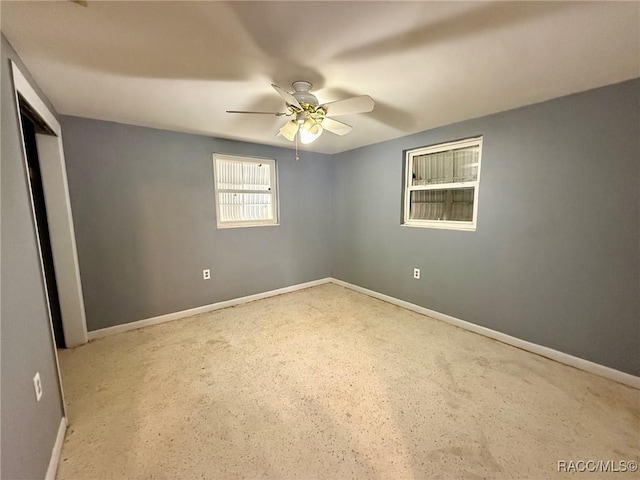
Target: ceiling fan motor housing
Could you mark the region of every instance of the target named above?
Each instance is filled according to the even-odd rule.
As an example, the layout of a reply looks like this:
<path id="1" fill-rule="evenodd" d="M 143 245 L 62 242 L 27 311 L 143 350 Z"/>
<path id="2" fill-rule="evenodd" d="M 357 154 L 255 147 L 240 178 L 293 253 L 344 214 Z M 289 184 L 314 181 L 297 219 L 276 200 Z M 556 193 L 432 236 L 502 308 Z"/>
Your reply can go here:
<path id="1" fill-rule="evenodd" d="M 312 85 L 310 82 L 304 81 L 297 81 L 292 84 L 293 92 L 292 94 L 300 104 L 305 103 L 317 106 L 319 103 L 317 98 L 312 94 L 310 92 Z"/>

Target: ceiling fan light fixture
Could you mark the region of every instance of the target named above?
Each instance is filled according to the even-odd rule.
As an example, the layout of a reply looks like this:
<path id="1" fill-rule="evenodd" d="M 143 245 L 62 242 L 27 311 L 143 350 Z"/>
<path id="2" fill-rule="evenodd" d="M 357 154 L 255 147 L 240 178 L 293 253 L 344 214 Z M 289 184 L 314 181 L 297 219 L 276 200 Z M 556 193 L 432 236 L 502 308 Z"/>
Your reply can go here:
<path id="1" fill-rule="evenodd" d="M 297 81 L 292 84 L 292 92 L 289 92 L 274 84 L 271 85 L 285 103 L 285 111 L 279 112 L 247 111 L 227 110 L 227 113 L 260 114 L 291 117 L 289 121 L 280 128 L 277 134 L 284 137 L 289 141 L 296 142 L 296 150 L 299 142 L 306 144 L 312 143 L 320 137 L 325 130 L 340 136 L 347 134 L 352 130 L 351 126 L 331 118 L 335 116 L 369 112 L 373 110 L 375 103 L 370 96 L 364 95 L 348 98 L 324 104 L 320 104 L 317 98 L 310 92 L 312 84 L 306 81 Z"/>
<path id="2" fill-rule="evenodd" d="M 302 144 L 309 144 L 313 142 L 318 138 L 319 138 L 323 131 L 321 124 L 312 118 L 308 118 L 301 127 L 299 131 L 300 133 L 300 140 Z"/>
<path id="3" fill-rule="evenodd" d="M 279 131 L 279 133 L 290 141 L 294 141 L 296 135 L 300 126 L 293 120 L 286 123 Z"/>

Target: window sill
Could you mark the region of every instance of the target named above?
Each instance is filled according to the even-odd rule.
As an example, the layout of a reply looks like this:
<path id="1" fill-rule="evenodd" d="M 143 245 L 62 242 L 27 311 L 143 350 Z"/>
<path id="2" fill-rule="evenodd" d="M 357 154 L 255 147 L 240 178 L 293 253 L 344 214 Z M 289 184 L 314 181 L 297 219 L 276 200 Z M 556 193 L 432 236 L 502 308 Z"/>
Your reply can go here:
<path id="1" fill-rule="evenodd" d="M 419 223 L 415 221 L 411 222 L 402 223 L 401 226 L 406 227 L 417 228 L 440 229 L 452 230 L 461 231 L 476 231 L 476 225 L 472 223 L 452 222 L 429 222 Z"/>
<path id="2" fill-rule="evenodd" d="M 281 224 L 277 223 L 247 223 L 245 224 L 233 224 L 227 225 L 221 224 L 217 224 L 217 229 L 229 229 L 238 228 L 259 227 L 263 227 L 278 226 Z"/>

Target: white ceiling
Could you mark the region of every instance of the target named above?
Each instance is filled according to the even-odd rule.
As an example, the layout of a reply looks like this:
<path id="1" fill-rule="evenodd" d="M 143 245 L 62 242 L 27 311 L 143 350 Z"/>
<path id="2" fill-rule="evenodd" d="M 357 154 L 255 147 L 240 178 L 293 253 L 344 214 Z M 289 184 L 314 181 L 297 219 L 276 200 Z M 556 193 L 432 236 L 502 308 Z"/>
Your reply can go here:
<path id="1" fill-rule="evenodd" d="M 355 129 L 343 138 L 326 132 L 308 150 L 335 153 L 432 128 L 640 76 L 640 3 L 636 2 L 320 2 L 106 2 L 89 0 L 87 8 L 71 2 L 1 2 L 2 30 L 59 113 L 290 147 L 288 140 L 275 136 L 284 118 L 225 114 L 226 109 L 279 111 L 284 104 L 269 85 L 273 82 L 289 90 L 292 80 L 309 80 L 322 104 L 354 95 L 370 94 L 377 104 L 372 113 L 339 117 Z"/>

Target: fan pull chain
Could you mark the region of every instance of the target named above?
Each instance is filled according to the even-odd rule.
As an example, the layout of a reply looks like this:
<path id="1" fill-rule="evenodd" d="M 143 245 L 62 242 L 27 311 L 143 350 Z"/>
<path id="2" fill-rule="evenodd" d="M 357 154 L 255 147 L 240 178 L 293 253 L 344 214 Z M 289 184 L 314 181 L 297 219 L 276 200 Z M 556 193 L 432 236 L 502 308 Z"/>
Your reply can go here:
<path id="1" fill-rule="evenodd" d="M 295 136 L 296 144 L 296 151 L 295 160 L 298 161 L 299 161 L 298 148 L 298 141 L 299 135 L 297 131 Z"/>

